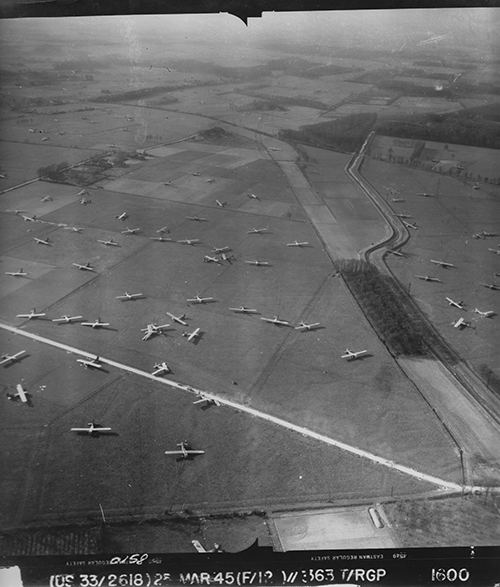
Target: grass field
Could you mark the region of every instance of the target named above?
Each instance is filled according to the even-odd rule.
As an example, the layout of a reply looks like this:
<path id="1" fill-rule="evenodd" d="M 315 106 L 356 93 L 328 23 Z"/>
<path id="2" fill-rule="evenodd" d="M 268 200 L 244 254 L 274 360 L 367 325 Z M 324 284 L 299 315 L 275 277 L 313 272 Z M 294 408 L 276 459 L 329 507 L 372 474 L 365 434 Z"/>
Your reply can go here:
<path id="1" fill-rule="evenodd" d="M 338 240 L 344 240 L 347 244 L 346 249 L 358 251 L 374 242 L 378 242 L 384 236 L 385 226 L 380 215 L 363 193 L 356 188 L 344 172 L 344 168 L 348 163 L 351 156 L 327 150 L 301 145 L 301 149 L 305 154 L 306 161 L 303 165 L 304 172 L 310 183 L 323 200 L 330 210 L 336 222 L 336 231 Z"/>
<path id="2" fill-rule="evenodd" d="M 302 213 L 292 216 L 263 213 L 279 204 L 297 210 L 280 168 L 265 158 L 248 163 L 248 149 L 235 151 L 244 164 L 232 168 L 231 188 L 214 183 L 220 191 L 205 196 L 204 204 L 178 202 L 105 190 L 90 190 L 92 203 L 84 207 L 72 198 L 72 189 L 60 188 L 41 220 L 52 224 L 30 223 L 39 234 L 50 234 L 53 247 L 36 246 L 20 217 L 4 213 L 8 236 L 2 253 L 25 264 L 35 277 L 2 298 L 2 318 L 9 323 L 23 324 L 12 316 L 34 306 L 47 312 L 49 319 L 25 322 L 23 328 L 61 342 L 150 371 L 156 361 L 167 360 L 175 379 L 219 394 L 395 460 L 456 481 L 460 465 L 449 440 L 410 385 L 399 374 L 339 282 L 331 277 L 332 267 L 319 240 Z M 70 355 L 4 333 L 1 347 L 14 351 L 21 343 L 31 356 L 7 369 L 9 389 L 22 377 L 33 398 L 33 408 L 8 403 L 3 430 L 15 482 L 24 487 L 18 508 L 3 507 L 4 524 L 81 518 L 95 514 L 100 502 L 110 516 L 156 514 L 167 511 L 273 507 L 288 504 L 334 501 L 338 498 L 413 494 L 430 486 L 343 452 L 224 408 L 201 409 L 192 405 L 192 397 L 111 368 L 102 373 L 83 370 Z M 180 335 L 185 329 L 176 323 L 164 334 L 143 343 L 141 329 L 149 322 L 166 323 L 166 312 L 186 313 L 189 329 L 201 327 L 202 338 L 194 345 Z M 192 177 L 184 158 L 171 153 L 165 159 L 166 174 L 177 174 L 179 184 L 188 179 L 203 183 L 222 167 L 211 166 Z M 191 463 L 178 463 L 162 454 L 185 437 L 208 453 Z M 68 428 L 94 420 L 114 428 L 118 435 L 93 439 L 71 435 Z M 264 323 L 259 317 L 276 314 L 290 321 L 321 321 L 323 329 L 304 333 Z M 110 321 L 110 329 L 95 330 L 75 324 L 57 325 L 48 320 L 66 313 Z M 8 193 L 9 206 L 19 199 L 30 212 L 47 186 L 40 183 Z M 339 359 L 345 345 L 358 345 L 362 340 L 374 356 L 354 366 Z M 219 265 L 202 262 L 214 246 L 230 246 L 235 260 Z M 149 240 L 165 224 L 172 239 L 200 238 L 195 246 Z M 157 160 L 135 165 L 131 174 L 140 174 L 151 167 L 162 180 L 162 167 Z M 243 316 L 231 313 L 229 306 L 255 306 L 261 315 Z M 198 306 L 185 301 L 196 294 L 214 296 L 215 303 Z M 114 299 L 125 291 L 144 293 L 146 298 L 128 303 Z M 97 273 L 78 271 L 71 263 L 91 261 Z M 243 262 L 257 258 L 269 261 L 270 267 L 254 267 Z M 286 242 L 307 240 L 311 246 L 297 249 L 286 247 Z M 121 246 L 108 248 L 96 241 L 113 237 Z M 220 209 L 212 202 L 215 194 L 228 200 L 228 206 Z M 16 443 L 16 438 L 30 420 L 32 433 Z M 245 190 L 255 190 L 263 199 L 249 203 Z M 82 226 L 81 234 L 65 230 L 58 223 Z M 121 235 L 126 226 L 142 228 L 138 235 Z M 251 227 L 268 227 L 267 234 L 248 234 Z M 206 216 L 207 222 L 190 222 L 188 215 Z M 115 218 L 124 210 L 130 215 L 123 223 Z M 33 267 L 49 267 L 48 273 L 38 275 Z M 16 466 L 27 459 L 32 465 L 27 469 Z M 207 156 L 207 148 L 193 152 Z"/>
<path id="3" fill-rule="evenodd" d="M 84 372 L 70 355 L 28 344 L 26 362 L 40 361 L 37 367 L 31 363 L 33 376 L 24 385 L 32 394 L 33 408 L 10 404 L 2 414 L 2 441 L 11 448 L 6 455 L 6 464 L 11 472 L 10 481 L 20 483 L 23 491 L 9 491 L 9 507 L 2 508 L 3 525 L 80 519 L 97 514 L 100 502 L 108 517 L 128 515 L 156 515 L 188 509 L 207 512 L 219 509 L 264 508 L 300 501 L 326 501 L 343 496 L 377 495 L 391 491 L 398 496 L 418 491 L 419 484 L 398 474 L 391 474 L 345 453 L 308 441 L 224 408 L 204 410 L 191 405 L 192 398 L 132 376 L 122 376 L 111 369 L 106 373 Z M 188 436 L 193 445 L 204 447 L 207 455 L 191 463 L 180 463 L 163 455 L 163 450 L 172 448 L 179 439 Z M 82 425 L 91 419 L 111 425 L 118 435 L 95 439 L 75 436 L 68 431 L 71 426 Z M 16 381 L 19 364 L 8 372 L 10 381 Z M 11 339 L 2 337 L 2 344 L 13 344 Z M 22 443 L 15 440 L 22 431 Z M 270 469 L 280 474 L 268 475 Z"/>
<path id="4" fill-rule="evenodd" d="M 29 178 L 36 177 L 36 170 L 40 167 L 65 161 L 72 163 L 85 159 L 96 152 L 113 144 L 125 150 L 132 150 L 174 141 L 196 133 L 211 126 L 210 122 L 200 118 L 171 116 L 165 111 L 132 105 L 101 104 L 84 102 L 80 104 L 80 112 L 75 112 L 75 104 L 55 106 L 48 112 L 44 111 L 12 120 L 2 120 L 2 140 L 0 144 L 0 153 L 2 160 L 2 173 L 7 173 L 7 179 L 2 180 L 1 188 L 9 187 Z M 49 139 L 42 143 L 42 138 Z"/>
<path id="5" fill-rule="evenodd" d="M 88 148 L 84 149 L 69 148 L 57 145 L 44 143 L 38 144 L 34 144 L 10 142 L 1 140 L 0 143 L 0 157 L 2 161 L 2 173 L 6 175 L 6 179 L 0 179 L 1 183 L 1 189 L 5 189 L 17 185 L 22 182 L 37 178 L 37 170 L 41 167 L 56 163 L 67 162 L 70 164 L 86 159 L 95 153 Z"/>
<path id="6" fill-rule="evenodd" d="M 438 185 L 435 174 L 374 160 L 367 160 L 363 166 L 363 173 L 367 178 L 390 203 L 392 197 L 401 198 L 404 202 L 391 204 L 395 212 L 411 214 L 410 222 L 417 222 L 418 230 L 411 230 L 409 243 L 403 248 L 409 254 L 406 258 L 387 256 L 387 262 L 398 279 L 407 286 L 420 306 L 453 348 L 479 372 L 486 366 L 499 376 L 495 359 L 499 341 L 495 318 L 483 318 L 473 309 L 500 311 L 498 293 L 480 284 L 498 282 L 495 273 L 499 271 L 498 256 L 490 252 L 487 248 L 496 248 L 496 240 L 492 238 L 476 239 L 472 235 L 484 231 L 499 234 L 500 230 L 498 201 L 495 197 L 497 186 L 490 186 L 476 190 L 453 178 L 440 176 Z M 453 328 L 452 323 L 462 316 L 474 326 L 461 331 Z M 446 297 L 465 302 L 465 311 L 449 306 Z M 455 264 L 453 268 L 445 269 L 430 262 L 431 258 Z M 438 278 L 441 282 L 428 282 L 418 279 L 415 275 L 430 275 Z M 417 196 L 418 192 L 434 193 L 436 197 L 425 198 Z M 397 190 L 396 195 L 389 197 L 388 188 Z"/>
<path id="7" fill-rule="evenodd" d="M 426 500 L 406 501 L 384 504 L 384 509 L 393 526 L 393 531 L 401 545 L 407 547 L 426 547 L 455 545 L 459 546 L 482 545 L 489 546 L 497 544 L 500 531 L 500 522 L 497 510 L 491 502 L 481 497 L 468 497 L 464 498 L 450 498 L 442 500 Z"/>
<path id="8" fill-rule="evenodd" d="M 0 329 L 0 353 L 26 351 L 22 360 L 0 368 L 2 393 L 12 394 L 20 382 L 30 398 L 30 405 L 4 399 L 0 428 L 5 479 L 0 490 L 0 525 L 12 533 L 5 543 L 19 554 L 193 551 L 193 537 L 210 549 L 216 541 L 227 551 L 243 550 L 255 541 L 278 544 L 274 516 L 282 511 L 280 535 L 286 548 L 413 546 L 497 542 L 498 514 L 490 497 L 425 500 L 424 496 L 443 496 L 436 486 L 265 419 L 273 416 L 424 473 L 459 484 L 466 479 L 492 485 L 497 481 L 494 458 L 464 442 L 464 456 L 427 401 L 444 397 L 479 439 L 496 439 L 460 406 L 454 387 L 434 362 L 396 362 L 370 326 L 337 271 L 339 263 L 389 235 L 389 225 L 345 174 L 350 155 L 288 144 L 279 139 L 328 120 L 335 133 L 360 118 L 401 122 L 418 113 L 443 113 L 495 102 L 496 96 L 474 92 L 493 91 L 493 61 L 469 40 L 470 54 L 452 52 L 449 38 L 437 46 L 401 37 L 396 20 L 394 34 L 381 39 L 378 23 L 328 36 L 322 25 L 313 45 L 301 31 L 290 39 L 266 37 L 265 26 L 256 37 L 225 36 L 224 25 L 207 29 L 223 46 L 204 34 L 185 35 L 182 26 L 168 34 L 159 28 L 149 34 L 142 19 L 94 19 L 90 32 L 83 21 L 57 30 L 49 24 L 12 22 L 5 28 L 0 140 L 0 271 L 27 270 L 27 278 L 3 275 L 0 285 L 0 320 L 27 332 L 152 373 L 156 362 L 167 361 L 174 380 L 259 411 L 261 418 L 235 408 L 193 405 L 193 390 L 171 387 L 116 366 L 85 370 L 70 352 Z M 500 311 L 495 291 L 481 286 L 497 279 L 496 239 L 471 236 L 484 230 L 498 234 L 498 189 L 495 151 L 376 137 L 372 154 L 384 161 L 365 160 L 363 171 L 389 200 L 392 187 L 405 199 L 393 212 L 410 214 L 419 226 L 405 247 L 409 257 L 387 260 L 392 270 L 455 349 L 499 390 L 497 316 L 482 319 L 473 309 Z M 72 181 L 87 186 L 89 205 L 79 204 L 80 187 L 36 181 L 37 169 L 66 162 L 73 165 L 94 156 L 94 168 L 75 168 Z M 446 81 L 457 98 L 412 98 L 390 84 L 395 75 L 412 86 Z M 185 439 L 206 453 L 190 461 L 178 460 L 163 453 Z M 110 322 L 103 330 L 51 321 L 65 313 Z M 461 313 L 447 305 L 444 297 L 463 298 L 472 328 L 459 331 L 451 326 Z M 113 428 L 113 434 L 92 438 L 69 431 L 91 421 Z M 366 513 L 370 503 L 387 509 L 384 532 L 374 531 Z M 146 324 L 172 322 L 161 334 L 142 341 Z M 417 153 L 421 170 L 388 163 L 394 156 L 409 160 Z M 215 247 L 228 247 L 229 261 L 205 262 Z M 349 362 L 340 358 L 346 348 L 369 351 L 362 360 Z M 348 152 L 358 147 L 338 134 L 330 144 Z M 15 316 L 34 307 L 48 315 L 38 321 Z M 141 300 L 123 302 L 115 298 L 125 292 L 142 292 Z M 302 332 L 293 327 L 301 321 L 321 323 L 318 329 Z M 213 296 L 213 302 L 198 306 L 186 300 L 196 295 Z M 431 257 L 453 262 L 457 268 L 446 270 L 430 263 Z M 447 175 L 459 163 L 469 185 Z M 260 319 L 277 315 L 291 324 L 281 328 Z M 243 305 L 257 309 L 254 315 L 236 314 L 228 308 Z M 185 314 L 186 327 L 172 321 L 166 313 Z M 25 222 L 15 209 L 40 217 L 40 222 Z M 197 327 L 202 334 L 194 344 L 183 335 Z M 78 271 L 74 264 L 90 262 L 95 272 Z M 470 85 L 470 93 L 458 102 L 462 81 Z M 417 279 L 419 274 L 437 275 L 438 284 Z M 301 249 L 285 246 L 296 240 L 310 243 Z M 422 171 L 438 163 L 444 173 Z M 423 192 L 437 192 L 435 199 L 415 196 Z M 270 265 L 259 267 L 245 262 L 258 259 Z M 200 239 L 192 246 L 180 244 L 181 239 Z M 155 242 L 161 228 L 169 240 Z M 450 47 L 449 56 L 439 55 L 439 47 Z M 364 27 L 368 33 L 363 43 L 357 38 Z M 302 516 L 304 509 L 327 514 Z M 113 238 L 116 248 L 97 241 Z M 263 235 L 248 232 L 265 226 Z M 34 238 L 51 239 L 47 247 Z"/>
<path id="9" fill-rule="evenodd" d="M 456 144 L 446 144 L 433 141 L 419 141 L 406 138 L 398 138 L 381 135 L 376 135 L 370 147 L 370 155 L 389 161 L 389 149 L 395 158 L 400 156 L 406 159 L 413 157 L 417 158 L 428 171 L 437 170 L 440 166 L 444 172 L 458 165 L 461 166 L 462 177 L 469 172 L 474 178 L 478 175 L 482 177 L 493 178 L 498 176 L 497 162 L 498 158 L 497 150 Z M 487 191 L 495 188 L 483 183 L 483 189 Z M 434 182 L 438 181 L 439 173 L 434 173 Z M 417 150 L 423 142 L 424 145 L 417 156 Z"/>
<path id="10" fill-rule="evenodd" d="M 2 194 L 1 199 L 2 214 L 9 210 L 21 209 L 27 211 L 21 213 L 30 216 L 40 216 L 48 214 L 67 204 L 79 201 L 78 191 L 80 191 L 78 187 L 42 181 L 35 181 L 18 189 Z M 48 227 L 35 223 L 25 224 L 26 230 L 30 230 L 32 234 L 36 234 Z M 10 227 L 15 227 L 15 232 L 19 235 L 18 223 L 4 222 L 6 230 Z M 2 246 L 5 246 L 6 242 L 2 233 Z M 43 201 L 48 195 L 51 199 Z"/>

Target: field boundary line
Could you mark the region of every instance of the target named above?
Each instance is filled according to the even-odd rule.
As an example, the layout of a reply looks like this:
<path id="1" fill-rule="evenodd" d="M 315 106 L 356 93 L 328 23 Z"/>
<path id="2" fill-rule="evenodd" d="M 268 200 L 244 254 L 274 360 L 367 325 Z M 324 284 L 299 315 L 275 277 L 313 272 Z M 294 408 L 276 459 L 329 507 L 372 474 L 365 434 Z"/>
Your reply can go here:
<path id="1" fill-rule="evenodd" d="M 444 492 L 460 492 L 464 490 L 476 490 L 476 487 L 468 487 L 427 474 L 407 466 L 396 463 L 389 459 L 382 457 L 332 438 L 250 407 L 181 383 L 167 378 L 161 378 L 131 366 L 120 363 L 116 361 L 99 356 L 101 362 L 114 367 L 171 387 L 197 395 L 203 394 L 208 400 L 215 399 L 222 404 L 300 434 L 366 459 L 422 481 L 437 485 Z M 0 322 L 0 328 L 14 334 L 21 335 L 36 341 L 91 359 L 95 357 L 95 353 L 91 353 L 47 338 Z"/>
<path id="2" fill-rule="evenodd" d="M 30 184 L 39 181 L 38 177 L 26 181 L 16 185 L 3 189 L 0 193 L 0 195 L 2 195 L 9 192 L 25 186 Z"/>

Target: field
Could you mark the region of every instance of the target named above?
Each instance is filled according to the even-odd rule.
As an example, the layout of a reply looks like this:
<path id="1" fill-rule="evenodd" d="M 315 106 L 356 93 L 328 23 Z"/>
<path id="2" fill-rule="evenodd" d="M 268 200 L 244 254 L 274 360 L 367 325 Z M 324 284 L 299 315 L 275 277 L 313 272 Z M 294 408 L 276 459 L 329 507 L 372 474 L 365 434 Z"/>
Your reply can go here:
<path id="1" fill-rule="evenodd" d="M 0 144 L 3 163 L 2 170 L 9 175 L 15 172 L 15 163 L 24 164 L 23 169 L 33 160 L 33 173 L 39 167 L 53 163 L 67 162 L 72 164 L 93 154 L 93 150 L 103 150 L 114 144 L 124 150 L 133 150 L 178 140 L 198 132 L 210 126 L 208 122 L 195 118 L 172 117 L 165 111 L 131 105 L 84 103 L 78 111 L 66 106 L 54 106 L 50 111 L 35 115 L 31 114 L 14 120 L 2 121 L 3 136 Z M 16 176 L 15 184 L 20 182 L 21 178 Z M 47 138 L 47 142 L 42 142 L 42 138 Z M 2 188 L 7 180 L 3 180 Z M 26 172 L 22 179 L 26 179 Z"/>
<path id="2" fill-rule="evenodd" d="M 332 267 L 319 241 L 283 179 L 279 166 L 248 147 L 230 150 L 187 142 L 134 166 L 119 180 L 111 179 L 90 193 L 91 203 L 83 207 L 74 196 L 74 188 L 37 182 L 4 195 L 6 208 L 20 202 L 31 214 L 35 207 L 43 222 L 29 223 L 33 232 L 25 233 L 25 222 L 13 213 L 4 213 L 3 266 L 23 265 L 33 278 L 3 280 L 2 319 L 31 332 L 150 372 L 156 361 L 168 360 L 174 378 L 406 464 L 455 480 L 459 479 L 459 462 L 449 439 L 426 406 L 397 371 L 353 303 L 340 280 L 331 277 Z M 95 514 L 100 502 L 109 516 L 146 515 L 190 509 L 202 512 L 282 506 L 299 502 L 327 502 L 348 496 L 373 498 L 386 494 L 406 495 L 431 487 L 355 457 L 225 408 L 204 410 L 192 405 L 192 397 L 112 368 L 102 372 L 84 371 L 70 354 L 3 333 L 2 348 L 22 346 L 30 356 L 6 370 L 6 391 L 20 379 L 32 395 L 33 408 L 8 404 L 2 433 L 10 450 L 8 462 L 14 472 L 11 483 L 24 485 L 23 498 L 17 508 L 3 508 L 4 524 L 78 519 Z M 147 322 L 166 323 L 166 312 L 187 313 L 189 328 L 200 327 L 203 335 L 195 346 L 180 336 L 184 328 L 175 324 L 162 335 L 141 343 L 141 330 Z M 70 313 L 110 321 L 110 327 L 96 330 L 75 324 L 55 325 L 48 319 L 26 321 L 12 317 L 35 306 L 51 318 Z M 208 453 L 191 464 L 166 459 L 161 452 L 185 437 Z M 93 440 L 71 436 L 68 428 L 93 420 L 111 426 L 117 435 Z M 264 323 L 259 317 L 277 314 L 292 322 L 321 320 L 322 328 L 309 334 Z M 339 358 L 344 344 L 363 339 L 374 356 L 354 367 Z M 230 246 L 234 259 L 221 265 L 202 262 L 214 246 Z M 161 226 L 168 226 L 171 239 L 198 238 L 200 242 L 192 246 L 150 240 Z M 114 299 L 126 290 L 144 292 L 144 299 L 124 303 Z M 227 308 L 242 305 L 258 307 L 258 316 L 235 315 Z M 188 305 L 186 299 L 197 294 L 214 296 L 214 304 Z M 71 263 L 90 261 L 97 273 L 78 271 Z M 173 177 L 175 187 L 165 186 L 165 194 L 149 190 Z M 295 249 L 285 245 L 294 239 L 308 241 L 311 246 Z M 146 186 L 137 194 L 121 192 L 126 184 Z M 271 266 L 255 268 L 244 261 L 264 258 Z M 121 246 L 108 248 L 96 241 L 113 237 Z M 33 236 L 51 237 L 52 246 L 37 245 Z M 177 191 L 203 195 L 194 199 L 168 195 Z M 122 235 L 127 226 L 140 227 L 138 235 Z M 61 223 L 83 227 L 82 233 L 65 230 Z M 51 189 L 53 201 L 41 203 L 40 195 Z M 267 227 L 265 234 L 248 234 L 251 227 Z M 229 203 L 223 209 L 214 204 L 218 197 Z M 124 210 L 130 215 L 124 222 L 115 219 Z M 255 191 L 261 199 L 249 200 L 246 192 Z M 193 222 L 187 216 L 204 216 L 207 221 Z M 31 461 L 28 473 L 16 464 Z M 84 456 L 88 465 L 73 467 Z M 367 385 L 375 370 L 375 386 Z M 30 377 L 22 375 L 30 362 Z M 17 442 L 18 430 L 23 430 L 22 442 Z"/>
<path id="3" fill-rule="evenodd" d="M 321 122 L 323 114 L 347 100 L 362 89 L 361 85 L 349 82 L 349 73 L 338 76 L 323 76 L 314 80 L 314 92 L 310 93 L 311 79 L 277 74 L 272 77 L 263 79 L 263 83 L 254 88 L 249 83 L 236 83 L 229 85 L 220 84 L 214 87 L 199 87 L 173 92 L 168 95 L 177 98 L 178 102 L 166 105 L 166 109 L 221 118 L 228 122 L 252 128 L 276 135 L 282 129 L 299 130 L 301 126 Z M 268 102 L 283 109 L 255 109 L 254 102 Z"/>
<path id="4" fill-rule="evenodd" d="M 410 222 L 416 222 L 419 230 L 411 230 L 410 239 L 404 249 L 409 254 L 406 258 L 387 256 L 387 262 L 397 278 L 409 288 L 417 302 L 452 347 L 481 374 L 491 371 L 495 376 L 499 376 L 495 358 L 499 340 L 495 323 L 496 317 L 484 318 L 474 312 L 475 308 L 500 312 L 497 292 L 481 285 L 497 282 L 495 274 L 500 268 L 497 263 L 498 256 L 487 249 L 497 247 L 494 238 L 472 238 L 475 233 L 500 233 L 498 202 L 496 197 L 498 186 L 483 185 L 477 190 L 457 179 L 382 161 L 367 160 L 363 166 L 363 173 L 382 195 L 386 194 L 388 200 L 401 198 L 405 202 L 391 204 L 395 212 L 411 215 Z M 457 159 L 473 161 L 485 168 L 489 160 L 491 172 L 492 156 L 480 157 L 479 149 L 470 149 L 453 145 L 449 150 L 457 153 Z M 472 328 L 454 329 L 452 324 L 462 316 L 471 323 Z M 465 313 L 447 304 L 446 297 L 465 302 Z M 454 264 L 453 268 L 445 269 L 432 263 L 430 259 L 441 260 Z M 438 278 L 440 282 L 427 282 L 415 276 L 428 275 Z M 434 197 L 417 197 L 418 192 L 432 193 Z"/>
<path id="5" fill-rule="evenodd" d="M 98 503 L 102 505 L 108 517 L 130 515 L 148 516 L 191 509 L 202 512 L 241 509 L 260 509 L 297 502 L 326 501 L 343 496 L 376 496 L 382 494 L 408 495 L 419 488 L 415 482 L 361 461 L 357 458 L 279 430 L 224 408 L 203 410 L 190 405 L 193 399 L 130 375 L 122 376 L 110 368 L 106 373 L 83 372 L 72 356 L 22 341 L 29 355 L 24 362 L 8 369 L 6 390 L 12 387 L 29 360 L 33 374 L 22 382 L 32 395 L 33 408 L 9 404 L 2 414 L 2 442 L 11 447 L 4 458 L 10 473 L 2 510 L 3 526 L 86 519 L 98 515 Z M 192 463 L 181 463 L 166 458 L 161 451 L 173 447 L 178 439 L 186 436 L 197 446 L 203 446 L 208 454 Z M 69 431 L 70 426 L 83 425 L 91 419 L 112 426 L 117 435 L 94 440 L 84 437 L 75 437 Z M 2 337 L 2 345 L 14 345 L 14 338 Z M 23 487 L 21 494 L 14 487 Z M 270 469 L 278 473 L 269 476 Z"/>
<path id="6" fill-rule="evenodd" d="M 396 30 L 383 40 L 376 26 L 340 27 L 336 36 L 320 26 L 318 37 L 272 38 L 250 26 L 226 37 L 220 24 L 188 36 L 179 18 L 178 27 L 149 29 L 146 16 L 136 20 L 78 19 L 59 30 L 44 22 L 9 22 L 2 37 L 0 181 L 0 352 L 26 351 L 20 360 L 0 367 L 4 404 L 0 414 L 0 437 L 7 474 L 0 490 L 0 543 L 26 555 L 59 552 L 193 551 L 193 538 L 209 549 L 216 542 L 229 552 L 248 548 L 255 540 L 286 549 L 413 546 L 494 541 L 499 519 L 489 495 L 442 498 L 468 482 L 497 486 L 496 456 L 481 451 L 484 437 L 494 446 L 496 429 L 481 426 L 483 416 L 468 405 L 458 386 L 435 359 L 395 360 L 354 299 L 339 269 L 391 235 L 389 223 L 346 171 L 352 155 L 376 123 L 398 124 L 419 113 L 437 114 L 485 104 L 491 117 L 497 89 L 487 75 L 493 69 L 479 49 L 472 54 L 473 70 L 460 50 L 438 62 L 424 32 L 412 39 Z M 404 248 L 407 257 L 386 257 L 389 267 L 460 356 L 500 393 L 500 372 L 496 364 L 498 292 L 483 285 L 496 283 L 498 273 L 495 236 L 499 235 L 496 150 L 376 136 L 360 170 L 398 213 L 406 213 L 418 224 Z M 74 167 L 62 184 L 36 178 L 39 168 L 65 163 Z M 206 452 L 190 460 L 166 455 L 183 440 Z M 111 428 L 111 434 L 79 435 L 70 429 L 91 422 Z M 386 512 L 384 529 L 375 529 L 366 511 L 372 503 Z M 328 150 L 297 144 L 311 126 Z M 77 360 L 83 356 L 102 357 L 102 369 L 84 368 Z M 439 83 L 446 86 L 440 97 L 414 97 Z M 195 403 L 202 391 L 214 394 L 222 403 Z M 360 361 L 344 360 L 346 349 L 366 350 Z M 11 401 L 19 383 L 25 388 L 29 402 Z M 172 372 L 153 378 L 150 373 L 165 360 Z M 446 296 L 466 302 L 463 313 L 446 304 Z M 458 411 L 451 430 L 439 410 Z M 462 314 L 472 327 L 460 330 L 451 326 Z M 148 339 L 144 336 L 149 324 L 167 325 Z M 46 314 L 36 320 L 19 316 L 33 309 Z M 102 329 L 79 324 L 82 320 L 108 322 Z M 447 270 L 429 262 L 439 258 L 456 266 Z M 71 323 L 53 322 L 63 315 L 82 316 Z M 451 434 L 463 422 L 463 445 Z M 139 300 L 121 301 L 123 293 L 140 293 Z M 439 283 L 417 279 L 428 274 L 440 278 Z M 492 318 L 482 317 L 475 309 L 494 311 Z M 247 314 L 230 310 L 242 306 L 256 310 Z M 207 303 L 193 303 L 194 296 L 211 297 Z M 27 276 L 4 275 L 23 268 Z M 75 264 L 89 264 L 92 271 L 79 270 Z M 358 47 L 364 27 L 366 48 Z M 452 535 L 455 523 L 463 538 Z"/>
<path id="7" fill-rule="evenodd" d="M 446 144 L 433 141 L 425 141 L 376 135 L 370 146 L 370 155 L 375 158 L 390 162 L 391 155 L 395 161 L 400 157 L 406 163 L 411 159 L 413 163 L 418 162 L 425 170 L 434 172 L 435 182 L 440 172 L 448 174 L 449 170 L 463 182 L 479 178 L 480 183 L 485 182 L 484 189 L 488 193 L 489 187 L 485 178 L 492 179 L 497 177 L 498 173 L 497 164 L 498 158 L 496 150 L 456 144 Z"/>
<path id="8" fill-rule="evenodd" d="M 339 257 L 354 257 L 353 252 L 357 252 L 374 242 L 378 242 L 384 235 L 386 228 L 379 213 L 367 199 L 353 184 L 344 172 L 344 168 L 348 164 L 350 157 L 344 154 L 322 149 L 301 145 L 301 149 L 305 154 L 306 163 L 302 166 L 311 185 L 322 198 L 328 207 L 335 220 L 335 239 L 339 242 L 346 242 L 344 247 L 345 253 Z"/>
<path id="9" fill-rule="evenodd" d="M 72 149 L 57 145 L 35 144 L 20 143 L 0 141 L 0 155 L 2 163 L 1 166 L 2 174 L 6 175 L 5 179 L 0 179 L 2 189 L 6 189 L 37 177 L 37 171 L 40 167 L 56 163 L 66 162 L 72 164 L 90 157 L 94 152 L 88 149 Z"/>
<path id="10" fill-rule="evenodd" d="M 403 96 L 393 103 L 391 111 L 383 113 L 397 116 L 398 112 L 402 115 L 427 112 L 448 112 L 461 109 L 462 107 L 460 102 L 451 101 L 447 99 L 435 97 L 423 97 Z"/>
<path id="11" fill-rule="evenodd" d="M 496 543 L 498 534 L 500 530 L 498 513 L 493 504 L 487 498 L 452 498 L 445 500 L 424 500 L 406 501 L 384 504 L 384 509 L 392 524 L 392 531 L 397 537 L 399 544 L 405 547 L 423 547 L 444 546 L 453 543 L 459 545 L 467 546 L 474 545 L 490 545 Z"/>

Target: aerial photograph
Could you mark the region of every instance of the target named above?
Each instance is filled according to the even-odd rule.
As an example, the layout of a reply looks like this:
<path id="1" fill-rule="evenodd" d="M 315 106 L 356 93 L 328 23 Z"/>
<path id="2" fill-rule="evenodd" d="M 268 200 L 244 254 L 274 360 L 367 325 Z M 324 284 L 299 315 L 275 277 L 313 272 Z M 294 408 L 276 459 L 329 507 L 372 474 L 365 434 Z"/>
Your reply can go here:
<path id="1" fill-rule="evenodd" d="M 3 19 L 0 23 L 0 434 L 2 481 L 0 485 L 0 553 L 12 555 L 86 555 L 139 552 L 185 553 L 242 552 L 257 544 L 277 552 L 294 551 L 500 545 L 500 77 L 500 8 L 266 12 L 246 23 L 231 14 L 130 15 Z"/>

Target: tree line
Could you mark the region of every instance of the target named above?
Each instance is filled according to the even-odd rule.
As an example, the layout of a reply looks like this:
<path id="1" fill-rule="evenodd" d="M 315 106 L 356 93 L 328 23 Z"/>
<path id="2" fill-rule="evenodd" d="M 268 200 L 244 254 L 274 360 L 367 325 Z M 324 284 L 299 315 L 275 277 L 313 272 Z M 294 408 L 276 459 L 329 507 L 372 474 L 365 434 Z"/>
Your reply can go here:
<path id="1" fill-rule="evenodd" d="M 380 338 L 395 356 L 428 356 L 431 348 L 439 348 L 441 353 L 446 353 L 448 360 L 455 360 L 424 319 L 413 303 L 405 294 L 398 283 L 392 276 L 382 274 L 374 265 L 362 260 L 351 259 L 339 262 L 338 267 L 341 275 L 368 319 Z"/>

